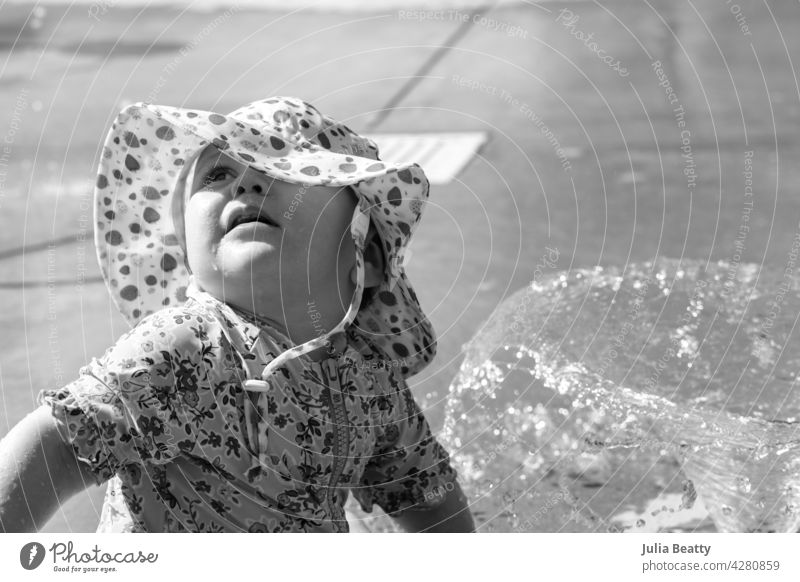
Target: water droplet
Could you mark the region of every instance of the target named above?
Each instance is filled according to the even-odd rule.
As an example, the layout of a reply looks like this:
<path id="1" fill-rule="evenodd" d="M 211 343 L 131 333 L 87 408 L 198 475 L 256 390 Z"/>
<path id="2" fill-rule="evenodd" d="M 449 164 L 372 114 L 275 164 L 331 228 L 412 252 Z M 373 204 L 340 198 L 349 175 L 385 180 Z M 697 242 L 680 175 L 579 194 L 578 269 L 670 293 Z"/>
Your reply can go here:
<path id="1" fill-rule="evenodd" d="M 743 476 L 736 477 L 736 483 L 737 489 L 741 492 L 746 494 L 751 492 L 751 483 L 748 478 Z"/>
<path id="2" fill-rule="evenodd" d="M 697 493 L 693 481 L 689 480 L 683 481 L 683 492 L 681 504 L 681 508 L 686 509 L 691 509 L 694 505 L 697 499 Z"/>
<path id="3" fill-rule="evenodd" d="M 726 516 L 730 516 L 732 513 L 732 508 L 726 505 L 723 505 L 721 509 L 722 513 Z"/>

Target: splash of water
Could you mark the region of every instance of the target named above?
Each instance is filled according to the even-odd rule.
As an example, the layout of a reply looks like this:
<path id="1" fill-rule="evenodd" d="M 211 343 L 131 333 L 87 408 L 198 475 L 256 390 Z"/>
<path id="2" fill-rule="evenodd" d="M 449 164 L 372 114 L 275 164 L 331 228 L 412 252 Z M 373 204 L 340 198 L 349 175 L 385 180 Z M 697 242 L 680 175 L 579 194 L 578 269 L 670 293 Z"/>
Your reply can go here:
<path id="1" fill-rule="evenodd" d="M 482 530 L 515 531 L 796 531 L 800 524 L 800 393 L 794 388 L 800 364 L 800 331 L 794 331 L 800 312 L 800 281 L 753 265 L 708 264 L 662 259 L 617 270 L 600 268 L 560 273 L 533 283 L 504 302 L 465 349 L 465 360 L 449 394 L 444 439 L 453 455 Z"/>

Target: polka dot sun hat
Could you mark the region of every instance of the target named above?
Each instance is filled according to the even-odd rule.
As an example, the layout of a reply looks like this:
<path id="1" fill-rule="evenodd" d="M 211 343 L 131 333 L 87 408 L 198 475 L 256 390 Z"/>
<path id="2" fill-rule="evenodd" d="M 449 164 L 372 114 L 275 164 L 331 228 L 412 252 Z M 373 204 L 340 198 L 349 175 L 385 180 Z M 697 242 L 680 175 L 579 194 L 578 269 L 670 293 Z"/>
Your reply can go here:
<path id="1" fill-rule="evenodd" d="M 430 187 L 422 168 L 415 164 L 399 164 L 380 160 L 376 144 L 320 112 L 309 103 L 293 97 L 273 97 L 248 104 L 226 115 L 206 111 L 136 103 L 122 110 L 111 127 L 104 146 L 95 187 L 95 240 L 102 274 L 116 305 L 131 325 L 165 307 L 184 303 L 191 276 L 185 265 L 185 256 L 172 218 L 173 197 L 182 195 L 193 160 L 210 143 L 231 157 L 275 179 L 306 186 L 350 186 L 359 199 L 350 228 L 356 246 L 357 288 L 345 317 L 334 329 L 278 356 L 267 367 L 273 370 L 286 360 L 329 344 L 329 338 L 351 324 L 371 343 L 380 347 L 406 377 L 417 373 L 430 362 L 436 351 L 435 335 L 406 276 L 403 265 L 403 253 L 418 222 Z M 360 306 L 364 279 L 363 250 L 370 219 L 381 239 L 386 260 L 385 276 L 365 306 Z"/>

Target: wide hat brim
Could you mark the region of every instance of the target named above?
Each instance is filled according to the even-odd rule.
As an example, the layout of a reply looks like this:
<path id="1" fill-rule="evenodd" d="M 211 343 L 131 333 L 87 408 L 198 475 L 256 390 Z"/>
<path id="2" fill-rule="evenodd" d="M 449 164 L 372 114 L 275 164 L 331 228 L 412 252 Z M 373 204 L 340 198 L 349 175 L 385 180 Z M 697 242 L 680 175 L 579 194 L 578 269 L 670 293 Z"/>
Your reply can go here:
<path id="1" fill-rule="evenodd" d="M 229 114 L 138 103 L 125 108 L 115 120 L 105 142 L 95 188 L 95 239 L 101 272 L 117 307 L 132 325 L 161 308 L 183 304 L 190 276 L 172 217 L 173 199 L 180 180 L 186 177 L 186 167 L 204 147 L 212 143 L 229 156 L 273 178 L 306 186 L 349 186 L 356 192 L 380 235 L 387 261 L 384 279 L 365 308 L 360 310 L 354 322 L 358 331 L 383 350 L 407 377 L 420 371 L 434 356 L 436 347 L 435 334 L 416 297 L 403 268 L 403 253 L 416 227 L 430 188 L 423 170 L 417 164 L 401 164 L 377 160 L 377 148 L 364 138 L 353 139 L 354 133 L 342 125 L 325 127 L 313 141 L 298 132 L 297 118 L 286 124 L 287 115 L 274 115 L 270 120 L 263 114 L 264 102 L 256 116 L 251 106 Z M 308 114 L 313 108 L 294 98 L 278 98 L 276 107 L 303 103 Z M 352 235 L 362 243 L 366 233 L 352 229 Z"/>

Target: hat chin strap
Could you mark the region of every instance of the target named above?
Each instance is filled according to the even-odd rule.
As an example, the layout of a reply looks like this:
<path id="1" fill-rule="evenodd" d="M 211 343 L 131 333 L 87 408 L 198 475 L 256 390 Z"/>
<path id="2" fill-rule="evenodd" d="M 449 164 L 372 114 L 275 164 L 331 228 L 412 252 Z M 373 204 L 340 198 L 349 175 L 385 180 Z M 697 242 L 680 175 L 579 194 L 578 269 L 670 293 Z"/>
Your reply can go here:
<path id="1" fill-rule="evenodd" d="M 246 390 L 259 392 L 268 390 L 269 386 L 266 381 L 277 369 L 288 361 L 323 347 L 331 346 L 331 336 L 342 332 L 351 324 L 358 314 L 363 293 L 365 276 L 364 257 L 365 240 L 369 225 L 369 214 L 366 204 L 362 205 L 363 199 L 356 208 L 354 212 L 351 224 L 351 233 L 353 237 L 356 249 L 356 288 L 347 312 L 343 318 L 335 327 L 325 334 L 299 345 L 284 352 L 269 362 L 261 374 L 261 380 L 246 380 L 244 386 Z"/>

